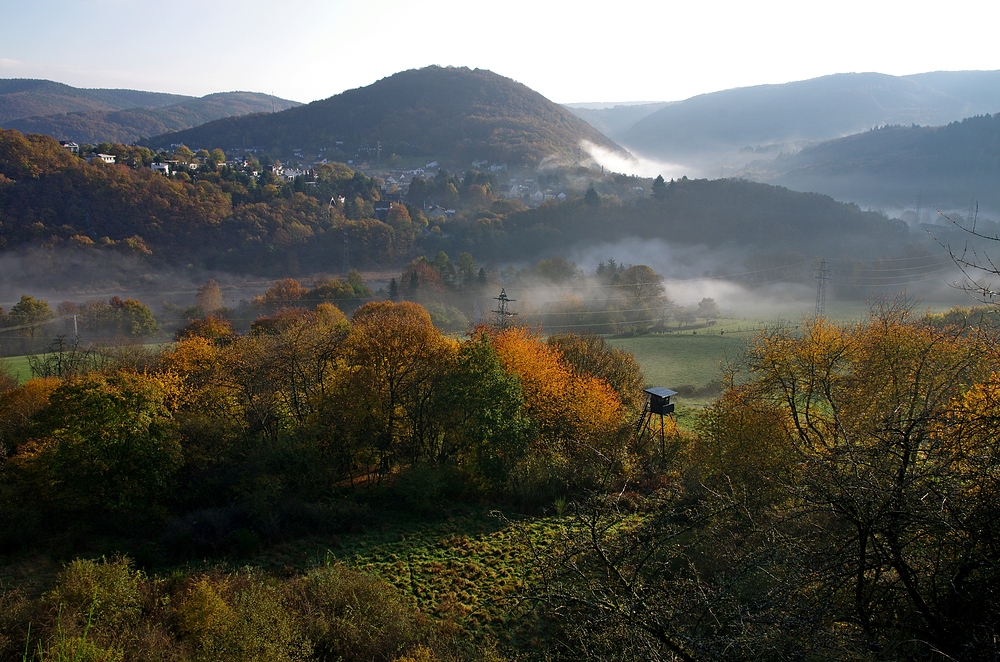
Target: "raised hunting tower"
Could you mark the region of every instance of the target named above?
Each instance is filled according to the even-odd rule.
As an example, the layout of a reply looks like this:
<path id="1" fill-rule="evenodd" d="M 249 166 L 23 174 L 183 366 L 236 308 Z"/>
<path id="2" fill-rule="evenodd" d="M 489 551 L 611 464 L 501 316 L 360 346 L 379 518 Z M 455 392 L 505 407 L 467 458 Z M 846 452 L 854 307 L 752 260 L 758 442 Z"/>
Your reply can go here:
<path id="1" fill-rule="evenodd" d="M 669 416 L 672 420 L 675 405 L 670 399 L 678 393 L 665 387 L 652 387 L 643 390 L 646 395 L 645 406 L 637 421 L 635 429 L 636 436 L 640 437 L 647 429 L 653 438 L 657 433 L 653 416 L 659 418 L 659 428 L 658 432 L 662 457 L 665 451 L 665 425 L 664 418 Z"/>

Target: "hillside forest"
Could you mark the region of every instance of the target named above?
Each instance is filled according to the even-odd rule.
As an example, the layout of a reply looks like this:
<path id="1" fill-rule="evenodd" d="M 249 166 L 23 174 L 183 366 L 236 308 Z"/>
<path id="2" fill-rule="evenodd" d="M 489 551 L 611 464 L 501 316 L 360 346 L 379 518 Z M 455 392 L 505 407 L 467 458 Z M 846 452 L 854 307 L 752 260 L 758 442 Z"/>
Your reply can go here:
<path id="1" fill-rule="evenodd" d="M 219 149 L 192 151 L 183 146 L 166 156 L 142 147 L 102 144 L 93 149 L 116 157 L 117 164 L 89 163 L 45 136 L 0 130 L 0 245 L 8 254 L 39 248 L 23 266 L 38 285 L 62 278 L 79 261 L 122 265 L 134 283 L 159 270 L 185 268 L 269 277 L 341 272 L 347 243 L 351 266 L 361 269 L 392 269 L 422 256 L 471 254 L 481 266 L 555 258 L 576 247 L 618 241 L 622 238 L 659 239 L 681 246 L 737 247 L 746 262 L 776 266 L 825 256 L 865 261 L 927 253 L 925 234 L 912 235 L 903 222 L 826 197 L 740 180 L 645 180 L 575 167 L 542 172 L 539 180 L 572 193 L 564 201 L 553 199 L 530 209 L 521 199 L 501 197 L 496 174 L 470 169 L 458 175 L 442 170 L 411 181 L 405 195 L 394 186 L 337 163 L 323 164 L 291 181 L 277 176 L 267 155 L 235 163 Z M 150 170 L 149 164 L 166 159 L 187 165 L 167 178 Z M 713 266 L 716 275 L 751 270 L 731 261 Z M 86 277 L 87 271 L 75 270 L 72 278 Z"/>

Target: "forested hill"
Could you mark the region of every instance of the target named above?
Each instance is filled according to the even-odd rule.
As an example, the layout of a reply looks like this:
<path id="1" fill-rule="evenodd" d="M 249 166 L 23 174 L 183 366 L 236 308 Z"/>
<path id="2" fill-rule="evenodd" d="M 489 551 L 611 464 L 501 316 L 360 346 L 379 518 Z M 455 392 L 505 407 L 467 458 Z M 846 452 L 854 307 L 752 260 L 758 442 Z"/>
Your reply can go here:
<path id="1" fill-rule="evenodd" d="M 193 98 L 169 106 L 153 108 L 134 108 L 112 111 L 100 110 L 21 118 L 7 123 L 7 127 L 27 133 L 39 133 L 80 143 L 96 144 L 103 142 L 132 143 L 144 137 L 189 128 L 222 118 L 287 109 L 301 104 L 269 95 L 251 92 L 213 93 L 202 98 Z"/>
<path id="2" fill-rule="evenodd" d="M 913 203 L 920 198 L 927 205 L 967 205 L 971 199 L 994 208 L 1000 208 L 1000 192 L 996 189 L 1000 178 L 1000 114 L 979 116 L 937 127 L 903 126 L 887 126 L 820 144 L 772 161 L 755 163 L 745 174 L 760 180 L 778 183 L 800 190 L 820 191 L 845 198 L 873 203 Z"/>
<path id="3" fill-rule="evenodd" d="M 129 144 L 141 138 L 197 126 L 216 119 L 247 114 L 284 110 L 301 104 L 269 95 L 242 91 L 210 94 L 200 98 L 181 95 L 118 89 L 82 89 L 46 80 L 22 79 L 0 79 L 0 126 L 26 133 L 46 134 L 59 139 L 91 144 L 106 142 Z"/>
<path id="4" fill-rule="evenodd" d="M 254 146 L 280 155 L 298 149 L 333 148 L 341 141 L 348 149 L 381 144 L 384 154 L 431 156 L 462 165 L 476 159 L 534 165 L 549 155 L 576 156 L 581 139 L 618 151 L 625 151 L 578 117 L 520 83 L 485 70 L 434 66 L 401 72 L 373 84 L 279 113 L 221 120 L 195 128 L 150 139 L 145 144 L 154 148 L 182 142 L 190 147 L 217 146 L 227 149 Z"/>
<path id="5" fill-rule="evenodd" d="M 171 94 L 121 89 L 83 89 L 47 80 L 31 79 L 0 79 L 0 126 L 8 128 L 12 120 L 30 117 L 79 112 L 123 110 L 133 108 L 160 108 L 191 100 L 193 97 Z"/>
<path id="6" fill-rule="evenodd" d="M 905 223 L 822 195 L 793 191 L 782 187 L 735 179 L 695 180 L 684 178 L 668 183 L 658 198 L 637 199 L 631 204 L 621 204 L 613 199 L 602 199 L 601 205 L 589 205 L 580 199 L 558 205 L 545 205 L 508 216 L 503 223 L 503 250 L 496 255 L 515 260 L 524 255 L 557 254 L 569 247 L 613 243 L 629 237 L 662 240 L 676 246 L 736 247 L 758 252 L 793 251 L 809 256 L 817 255 L 851 257 L 862 259 L 894 254 L 912 239 Z M 484 245 L 490 245 L 484 236 L 486 228 L 481 221 L 469 231 Z M 712 265 L 726 272 L 727 266 Z"/>

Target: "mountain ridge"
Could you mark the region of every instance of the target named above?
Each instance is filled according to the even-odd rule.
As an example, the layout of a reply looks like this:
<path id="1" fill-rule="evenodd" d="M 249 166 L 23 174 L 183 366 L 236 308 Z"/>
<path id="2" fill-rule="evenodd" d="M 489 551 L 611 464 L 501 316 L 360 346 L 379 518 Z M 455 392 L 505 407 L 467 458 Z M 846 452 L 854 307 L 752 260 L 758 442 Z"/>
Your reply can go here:
<path id="1" fill-rule="evenodd" d="M 877 73 L 843 73 L 787 83 L 762 85 L 711 92 L 667 105 L 641 118 L 627 128 L 611 132 L 608 136 L 640 155 L 686 165 L 712 176 L 731 175 L 752 160 L 792 152 L 812 143 L 846 136 L 885 124 L 941 125 L 975 115 L 1000 111 L 1000 71 L 958 71 L 894 76 Z"/>
<path id="2" fill-rule="evenodd" d="M 0 125 L 26 133 L 40 133 L 60 139 L 93 144 L 101 142 L 131 143 L 142 137 L 193 127 L 220 118 L 294 107 L 299 103 L 265 94 L 245 91 L 220 92 L 198 97 L 120 89 L 97 89 L 77 88 L 45 79 L 0 79 Z"/>

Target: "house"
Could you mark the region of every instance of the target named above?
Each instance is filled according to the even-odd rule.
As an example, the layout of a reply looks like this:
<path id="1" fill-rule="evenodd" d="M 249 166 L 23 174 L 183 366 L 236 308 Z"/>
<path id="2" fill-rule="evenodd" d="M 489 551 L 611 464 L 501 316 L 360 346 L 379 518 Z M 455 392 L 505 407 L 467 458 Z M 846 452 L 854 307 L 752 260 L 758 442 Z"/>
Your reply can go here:
<path id="1" fill-rule="evenodd" d="M 159 173 L 169 177 L 170 174 L 170 165 L 167 163 L 153 163 L 149 166 L 153 172 Z"/>
<path id="2" fill-rule="evenodd" d="M 64 148 L 68 149 L 71 153 L 75 155 L 79 154 L 79 145 L 74 142 L 60 141 L 60 143 Z"/>
<path id="3" fill-rule="evenodd" d="M 103 154 L 95 154 L 87 157 L 87 161 L 90 163 L 97 161 L 102 161 L 107 164 L 115 164 L 117 158 L 113 155 Z"/>
<path id="4" fill-rule="evenodd" d="M 517 185 L 503 186 L 502 185 L 497 187 L 497 194 L 500 199 L 511 199 L 520 198 L 521 193 Z"/>

